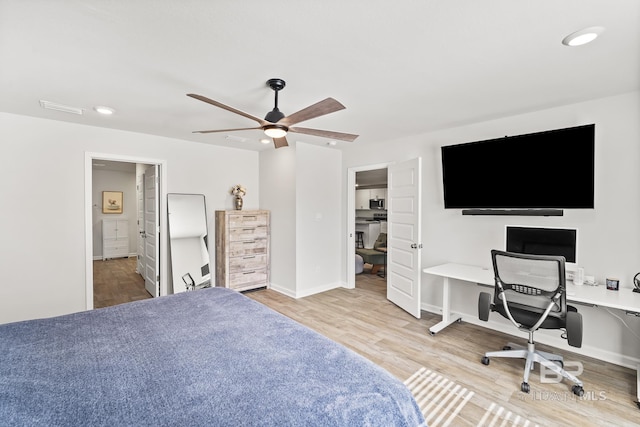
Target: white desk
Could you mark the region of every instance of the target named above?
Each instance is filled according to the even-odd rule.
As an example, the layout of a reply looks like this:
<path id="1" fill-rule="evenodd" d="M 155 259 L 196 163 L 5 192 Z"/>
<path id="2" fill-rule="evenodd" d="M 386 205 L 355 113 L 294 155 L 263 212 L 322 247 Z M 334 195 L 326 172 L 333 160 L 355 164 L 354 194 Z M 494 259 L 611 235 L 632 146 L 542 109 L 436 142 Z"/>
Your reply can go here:
<path id="1" fill-rule="evenodd" d="M 455 279 L 494 287 L 494 274 L 492 269 L 453 263 L 449 263 L 423 269 L 424 273 L 442 277 L 444 282 L 443 287 L 442 321 L 428 329 L 433 336 L 452 323 L 462 320 L 460 315 L 450 312 L 450 298 L 449 279 Z M 584 285 L 578 286 L 568 281 L 567 286 L 567 301 L 592 306 L 618 309 L 630 312 L 640 313 L 640 293 L 635 293 L 630 289 L 623 288 L 618 291 L 607 290 L 605 286 L 594 286 Z M 637 396 L 640 403 L 640 366 L 639 364 L 637 378 Z"/>

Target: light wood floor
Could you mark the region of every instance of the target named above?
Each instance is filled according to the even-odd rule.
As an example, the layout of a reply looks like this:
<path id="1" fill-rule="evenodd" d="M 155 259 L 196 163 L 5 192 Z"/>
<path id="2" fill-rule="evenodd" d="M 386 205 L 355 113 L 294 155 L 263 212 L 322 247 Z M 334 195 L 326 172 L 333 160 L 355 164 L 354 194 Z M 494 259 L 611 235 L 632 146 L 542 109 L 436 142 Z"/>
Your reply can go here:
<path id="1" fill-rule="evenodd" d="M 97 260 L 93 262 L 93 266 L 94 308 L 100 308 L 143 299 L 151 298 L 151 296 L 146 290 L 144 284 L 144 279 L 136 271 L 137 257 L 124 258 L 110 259 L 105 261 Z"/>
<path id="2" fill-rule="evenodd" d="M 530 375 L 531 394 L 524 394 L 520 390 L 525 361 L 493 358 L 489 366 L 482 365 L 480 360 L 485 351 L 500 350 L 508 341 L 525 345 L 526 339 L 504 334 L 463 322 L 452 325 L 435 336 L 428 334 L 428 327 L 440 321 L 440 316 L 423 311 L 421 320 L 414 318 L 387 300 L 385 279 L 364 273 L 357 276 L 355 289 L 337 289 L 304 298 L 294 299 L 268 289 L 251 292 L 246 295 L 344 345 L 383 367 L 403 381 L 421 367 L 426 367 L 475 392 L 481 398 L 472 400 L 488 405 L 493 402 L 542 426 L 640 426 L 640 411 L 634 402 L 636 393 L 636 371 L 573 353 L 541 345 L 536 348 L 562 354 L 566 360 L 583 362 L 584 370 L 580 377 L 584 384 L 587 399 L 577 399 L 571 392 L 571 383 L 541 384 L 538 367 Z M 459 416 L 460 425 L 476 425 L 484 413 L 479 403 L 477 408 L 466 406 Z"/>

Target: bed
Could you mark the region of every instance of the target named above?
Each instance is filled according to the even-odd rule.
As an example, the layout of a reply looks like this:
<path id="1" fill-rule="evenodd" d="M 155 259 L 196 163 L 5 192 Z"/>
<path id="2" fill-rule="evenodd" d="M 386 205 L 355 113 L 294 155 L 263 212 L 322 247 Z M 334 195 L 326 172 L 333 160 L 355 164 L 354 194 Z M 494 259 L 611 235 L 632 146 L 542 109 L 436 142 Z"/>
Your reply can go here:
<path id="1" fill-rule="evenodd" d="M 77 425 L 106 426 L 296 426 L 424 426 L 422 414 L 408 389 L 386 371 L 361 356 L 253 300 L 235 291 L 223 288 L 211 288 L 56 317 L 0 325 L 0 425 L 73 426 Z"/>

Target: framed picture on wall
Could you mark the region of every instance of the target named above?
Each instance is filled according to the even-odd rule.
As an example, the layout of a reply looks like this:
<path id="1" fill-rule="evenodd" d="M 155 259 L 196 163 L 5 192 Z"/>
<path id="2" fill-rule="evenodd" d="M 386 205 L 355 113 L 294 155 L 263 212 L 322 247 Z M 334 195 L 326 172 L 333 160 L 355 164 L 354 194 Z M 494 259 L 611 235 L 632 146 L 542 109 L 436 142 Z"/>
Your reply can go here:
<path id="1" fill-rule="evenodd" d="M 102 212 L 105 214 L 123 214 L 123 192 L 119 191 L 103 191 L 102 204 Z"/>

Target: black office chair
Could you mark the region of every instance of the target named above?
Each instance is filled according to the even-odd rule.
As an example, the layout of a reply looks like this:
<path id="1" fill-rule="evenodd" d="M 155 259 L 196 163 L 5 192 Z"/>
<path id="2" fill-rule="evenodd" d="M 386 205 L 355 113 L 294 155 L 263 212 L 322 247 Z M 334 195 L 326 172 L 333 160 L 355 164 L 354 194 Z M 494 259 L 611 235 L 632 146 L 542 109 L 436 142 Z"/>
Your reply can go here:
<path id="1" fill-rule="evenodd" d="M 582 341 L 582 318 L 575 308 L 566 304 L 565 258 L 561 256 L 532 255 L 492 250 L 491 252 L 495 277 L 495 286 L 493 300 L 491 294 L 484 292 L 479 295 L 478 310 L 480 320 L 487 321 L 490 311 L 496 311 L 509 320 L 519 329 L 529 333 L 527 348 L 510 343 L 501 351 L 487 352 L 482 359 L 483 364 L 488 365 L 491 357 L 525 358 L 526 362 L 521 390 L 528 394 L 530 390 L 528 379 L 536 361 L 557 374 L 574 382 L 572 392 L 579 397 L 584 394 L 582 383 L 578 378 L 564 370 L 562 356 L 536 350 L 533 339 L 533 333 L 538 329 L 560 329 L 565 331 L 562 337 L 567 339 L 570 346 L 581 347 Z"/>

